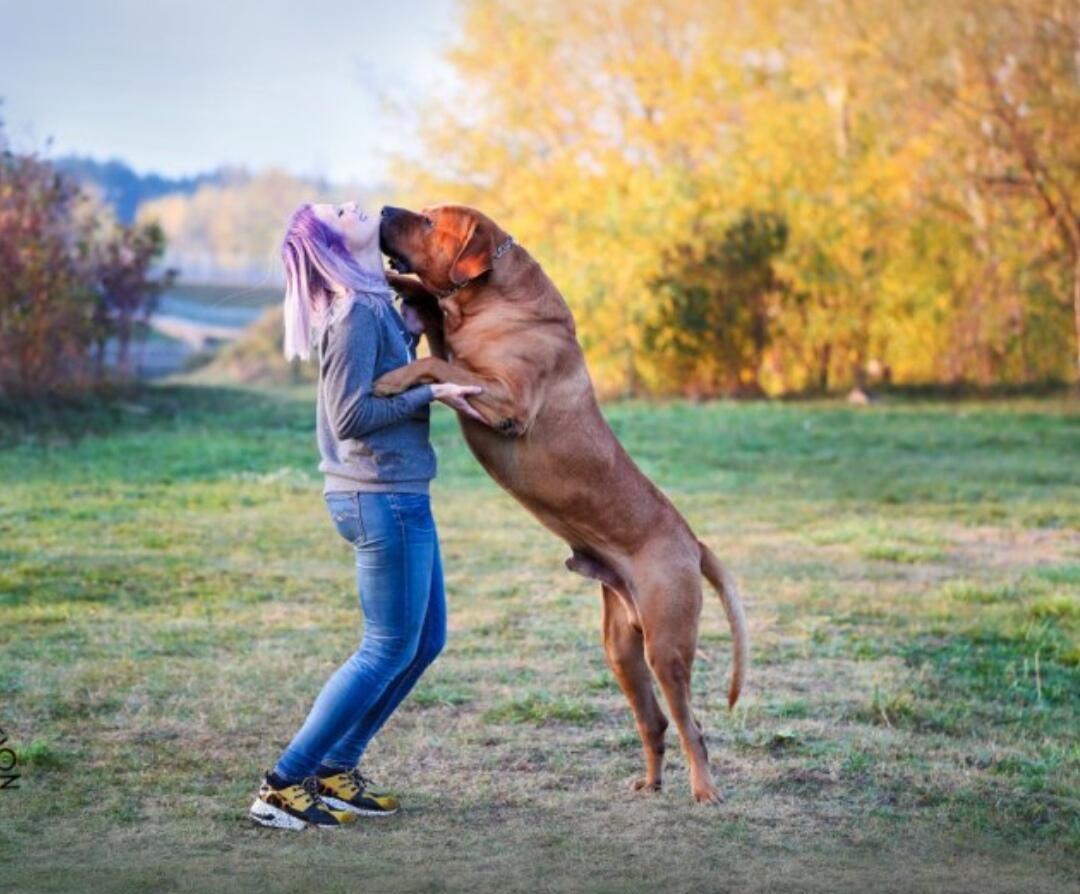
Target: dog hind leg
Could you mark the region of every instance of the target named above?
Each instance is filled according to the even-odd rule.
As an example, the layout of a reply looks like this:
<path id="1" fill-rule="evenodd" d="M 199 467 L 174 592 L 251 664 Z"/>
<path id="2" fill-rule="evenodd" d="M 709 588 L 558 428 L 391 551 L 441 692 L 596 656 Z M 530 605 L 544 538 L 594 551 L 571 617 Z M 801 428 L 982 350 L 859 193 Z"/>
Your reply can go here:
<path id="1" fill-rule="evenodd" d="M 603 599 L 603 641 L 606 660 L 632 709 L 643 746 L 646 768 L 644 776 L 633 781 L 632 788 L 637 791 L 659 791 L 662 785 L 663 764 L 665 747 L 664 738 L 668 723 L 654 692 L 652 677 L 645 659 L 641 629 L 632 624 L 621 597 L 605 584 L 602 589 Z"/>
<path id="2" fill-rule="evenodd" d="M 687 579 L 682 590 L 683 594 L 696 597 L 678 607 L 664 594 L 657 593 L 653 600 L 645 593 L 642 610 L 645 639 L 645 653 L 648 664 L 660 685 L 679 733 L 681 745 L 689 764 L 691 785 L 694 798 L 701 803 L 716 803 L 724 800 L 712 780 L 703 730 L 691 709 L 691 672 L 696 648 L 697 632 L 701 603 L 701 582 L 696 574 Z M 664 616 L 656 617 L 648 609 L 665 606 Z M 696 587 L 696 593 L 686 587 Z M 678 616 L 680 623 L 673 622 Z"/>

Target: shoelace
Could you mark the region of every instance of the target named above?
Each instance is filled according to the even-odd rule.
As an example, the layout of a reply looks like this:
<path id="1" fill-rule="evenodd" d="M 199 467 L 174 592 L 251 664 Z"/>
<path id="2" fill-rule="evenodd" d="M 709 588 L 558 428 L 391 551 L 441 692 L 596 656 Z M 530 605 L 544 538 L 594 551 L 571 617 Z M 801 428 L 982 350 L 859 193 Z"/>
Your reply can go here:
<path id="1" fill-rule="evenodd" d="M 304 810 L 313 804 L 317 803 L 321 800 L 318 791 L 318 782 L 315 776 L 313 775 L 303 779 L 299 786 L 303 792 L 302 805 L 299 809 Z M 301 800 L 301 796 L 297 795 L 297 800 Z"/>
<path id="2" fill-rule="evenodd" d="M 360 773 L 359 769 L 354 767 L 347 772 L 348 779 L 352 785 L 356 788 L 356 792 L 353 796 L 363 793 L 370 781 Z"/>

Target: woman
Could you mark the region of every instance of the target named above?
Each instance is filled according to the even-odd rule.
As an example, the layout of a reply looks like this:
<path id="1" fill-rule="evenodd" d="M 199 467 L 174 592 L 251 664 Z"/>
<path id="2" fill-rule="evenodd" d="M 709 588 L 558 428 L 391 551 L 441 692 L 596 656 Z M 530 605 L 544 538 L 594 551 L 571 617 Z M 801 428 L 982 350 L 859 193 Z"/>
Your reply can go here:
<path id="1" fill-rule="evenodd" d="M 366 746 L 445 645 L 446 613 L 439 545 L 427 491 L 437 463 L 429 439 L 429 402 L 439 400 L 462 412 L 476 415 L 464 397 L 481 389 L 450 384 L 421 385 L 387 399 L 372 395 L 372 382 L 387 371 L 410 362 L 423 325 L 406 306 L 404 320 L 394 307 L 378 244 L 379 219 L 351 203 L 304 205 L 292 216 L 282 249 L 286 275 L 284 356 L 308 359 L 314 341 L 319 345 L 319 379 L 316 407 L 316 436 L 324 477 L 324 499 L 335 528 L 355 549 L 358 591 L 365 625 L 359 647 L 325 684 L 305 721 L 262 784 L 249 814 L 260 825 L 297 830 L 310 826 L 336 828 L 360 815 L 386 815 L 399 809 L 395 797 L 372 791 L 357 766 Z"/>

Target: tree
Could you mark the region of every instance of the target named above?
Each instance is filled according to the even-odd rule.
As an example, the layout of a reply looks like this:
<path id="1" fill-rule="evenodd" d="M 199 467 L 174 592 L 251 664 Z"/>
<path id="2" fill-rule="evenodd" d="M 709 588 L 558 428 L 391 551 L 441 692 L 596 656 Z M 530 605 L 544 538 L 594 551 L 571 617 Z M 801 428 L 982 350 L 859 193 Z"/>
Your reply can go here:
<path id="1" fill-rule="evenodd" d="M 961 204 L 978 231 L 976 248 L 988 271 L 1002 263 L 993 244 L 991 209 L 1026 202 L 1018 230 L 1032 223 L 1032 211 L 1055 233 L 1069 273 L 1076 369 L 1080 383 L 1080 126 L 1080 5 L 1073 0 L 963 0 L 949 5 L 922 0 L 906 0 L 899 6 L 847 2 L 850 20 L 875 57 L 934 106 L 944 118 L 949 139 L 964 157 L 960 167 L 970 184 Z M 911 46 L 923 51 L 913 55 Z"/>
<path id="2" fill-rule="evenodd" d="M 465 0 L 460 40 L 450 54 L 458 88 L 424 112 L 426 152 L 397 166 L 402 204 L 460 201 L 484 207 L 539 259 L 570 302 L 595 381 L 607 394 L 680 388 L 728 390 L 737 365 L 746 377 L 759 354 L 756 377 L 767 393 L 832 389 L 858 383 L 874 369 L 889 369 L 896 383 L 973 382 L 984 384 L 1059 381 L 1076 375 L 1080 333 L 1080 272 L 1076 252 L 1080 133 L 1076 0 L 900 0 L 656 0 L 548 0 L 524 6 L 505 0 Z M 701 308 L 731 308 L 721 300 L 717 234 L 731 223 L 736 208 L 782 217 L 787 237 L 768 265 L 785 287 L 783 301 L 771 297 L 766 350 L 759 352 L 760 328 L 737 321 L 729 333 L 739 345 L 702 338 Z M 692 352 L 673 365 L 674 344 Z"/>
<path id="3" fill-rule="evenodd" d="M 155 279 L 150 269 L 164 249 L 164 236 L 157 226 L 121 226 L 82 192 L 74 181 L 34 155 L 17 155 L 7 148 L 0 128 L 0 394 L 17 398 L 56 393 L 71 394 L 88 388 L 104 377 L 103 346 L 108 336 L 118 337 L 122 364 L 126 364 L 134 323 L 147 318 L 159 293 L 173 280 L 172 270 Z M 98 344 L 97 365 L 89 362 L 90 346 Z"/>
<path id="4" fill-rule="evenodd" d="M 662 274 L 650 284 L 663 301 L 661 313 L 649 324 L 644 342 L 649 349 L 668 359 L 670 380 L 682 383 L 684 389 L 699 393 L 763 394 L 759 373 L 773 336 L 771 320 L 780 314 L 784 290 L 775 273 L 773 261 L 786 247 L 787 225 L 781 217 L 767 212 L 745 211 L 717 237 L 705 236 L 700 256 L 697 245 L 683 242 L 668 249 L 664 257 Z"/>
<path id="5" fill-rule="evenodd" d="M 152 275 L 152 268 L 165 251 L 165 236 L 159 225 L 152 222 L 147 224 L 125 225 L 114 222 L 108 229 L 105 236 L 97 241 L 92 250 L 92 270 L 97 298 L 94 315 L 97 337 L 97 368 L 99 377 L 104 375 L 104 360 L 106 340 L 115 336 L 118 346 L 117 366 L 126 375 L 132 374 L 130 347 L 137 323 L 146 324 L 156 308 L 158 298 L 174 281 L 179 272 L 170 267 L 159 276 Z"/>
<path id="6" fill-rule="evenodd" d="M 30 155 L 16 155 L 6 147 L 0 130 L 0 394 L 15 396 L 76 390 L 86 385 L 91 375 L 84 363 L 86 347 L 93 337 L 92 312 L 94 297 L 88 272 L 85 232 L 72 222 L 80 194 L 73 181 L 55 172 L 48 164 Z"/>

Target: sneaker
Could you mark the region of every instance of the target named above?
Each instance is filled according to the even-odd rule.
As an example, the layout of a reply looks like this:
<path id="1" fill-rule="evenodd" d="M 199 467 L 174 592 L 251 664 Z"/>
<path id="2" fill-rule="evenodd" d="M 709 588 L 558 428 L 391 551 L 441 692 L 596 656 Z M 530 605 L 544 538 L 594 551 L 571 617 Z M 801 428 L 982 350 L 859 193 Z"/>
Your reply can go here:
<path id="1" fill-rule="evenodd" d="M 358 815 L 390 815 L 396 813 L 400 806 L 397 798 L 392 795 L 369 790 L 370 781 L 355 768 L 325 776 L 316 776 L 319 794 L 323 801 L 332 808 Z"/>
<path id="2" fill-rule="evenodd" d="M 272 783 L 268 772 L 249 811 L 249 816 L 255 823 L 267 827 L 300 831 L 308 827 L 324 829 L 333 829 L 354 821 L 355 817 L 349 812 L 333 809 L 321 800 L 318 793 L 319 786 L 314 776 L 307 777 L 302 782 L 279 787 Z"/>

